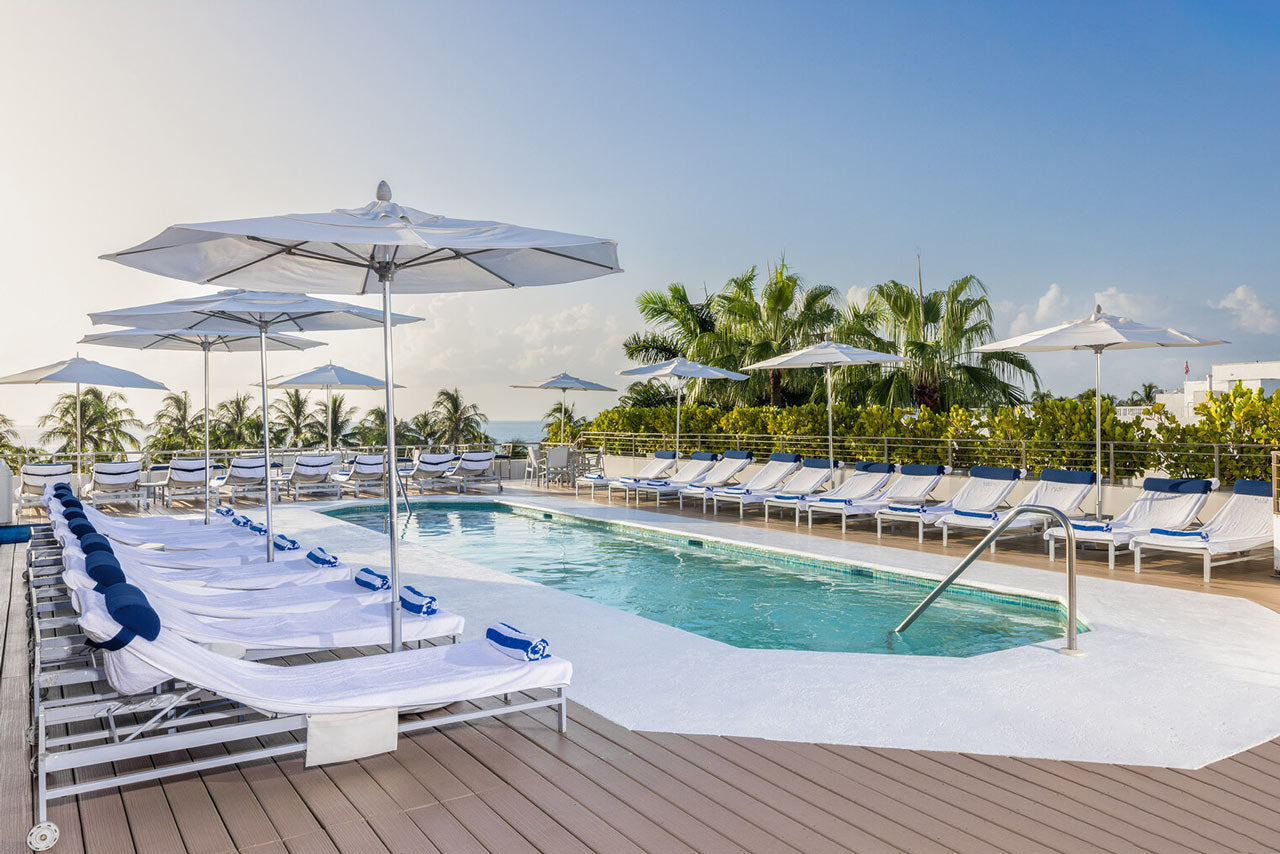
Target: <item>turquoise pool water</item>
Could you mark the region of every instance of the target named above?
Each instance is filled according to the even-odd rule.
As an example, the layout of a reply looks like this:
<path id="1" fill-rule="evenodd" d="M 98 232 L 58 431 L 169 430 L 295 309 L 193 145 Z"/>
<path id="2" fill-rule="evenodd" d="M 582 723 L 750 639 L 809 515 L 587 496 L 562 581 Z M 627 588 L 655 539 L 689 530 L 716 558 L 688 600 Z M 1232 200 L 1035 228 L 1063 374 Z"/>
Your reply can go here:
<path id="1" fill-rule="evenodd" d="M 840 563 L 803 559 L 720 543 L 692 541 L 688 538 L 491 503 L 467 504 L 415 502 L 413 514 L 401 519 L 403 539 L 739 647 L 921 655 L 969 656 L 1065 636 L 1066 617 L 1059 603 L 959 587 L 950 589 L 901 637 L 891 632 L 932 586 L 912 578 Z M 386 531 L 386 511 L 352 508 L 332 511 L 331 515 L 376 531 Z"/>

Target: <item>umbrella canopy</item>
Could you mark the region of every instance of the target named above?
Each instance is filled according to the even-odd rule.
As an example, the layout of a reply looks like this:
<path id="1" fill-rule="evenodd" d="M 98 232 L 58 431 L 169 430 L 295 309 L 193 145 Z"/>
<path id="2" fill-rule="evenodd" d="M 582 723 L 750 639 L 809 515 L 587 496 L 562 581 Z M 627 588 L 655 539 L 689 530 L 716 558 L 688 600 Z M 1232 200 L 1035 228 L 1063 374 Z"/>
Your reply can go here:
<path id="1" fill-rule="evenodd" d="M 1229 343 L 1225 340 L 1204 338 L 1167 327 L 1148 326 L 1127 318 L 1106 314 L 1098 304 L 1093 313 L 1083 318 L 977 347 L 976 352 L 1016 351 L 1023 352 L 1042 352 L 1072 350 L 1089 350 L 1095 354 L 1095 450 L 1096 486 L 1095 514 L 1101 519 L 1102 487 L 1101 394 L 1101 357 L 1104 350 L 1126 350 L 1159 347 L 1198 347 Z"/>
<path id="2" fill-rule="evenodd" d="M 267 530 L 266 551 L 268 562 L 274 558 L 270 454 L 270 425 L 266 361 L 267 341 L 272 332 L 344 330 L 379 327 L 384 321 L 395 324 L 417 321 L 421 318 L 404 315 L 385 317 L 383 313 L 360 306 L 307 295 L 232 289 L 210 294 L 115 310 L 91 313 L 90 318 L 94 323 L 128 325 L 156 330 L 178 327 L 198 331 L 208 328 L 221 331 L 234 330 L 257 333 L 262 391 L 263 448 L 266 465 L 264 504 Z"/>
<path id="3" fill-rule="evenodd" d="M 230 221 L 175 225 L 145 243 L 103 258 L 163 275 L 198 283 L 243 284 L 290 293 L 382 294 L 388 459 L 396 460 L 391 299 L 392 292 L 438 293 L 555 285 L 619 272 L 616 241 L 487 221 L 455 219 L 392 203 L 391 188 L 383 181 L 378 184 L 375 201 L 361 208 Z M 396 482 L 391 476 L 387 491 L 390 572 L 393 588 L 399 585 Z M 399 597 L 392 596 L 391 649 L 397 652 L 401 645 Z"/>
<path id="4" fill-rule="evenodd" d="M 627 376 L 670 377 L 677 378 L 677 407 L 676 418 L 675 451 L 678 456 L 679 448 L 681 409 L 684 379 L 726 379 L 739 381 L 747 379 L 747 375 L 691 361 L 682 357 L 662 362 L 619 371 L 618 375 Z"/>
<path id="5" fill-rule="evenodd" d="M 332 389 L 343 388 L 367 390 L 379 390 L 385 387 L 384 380 L 329 363 L 291 377 L 279 378 L 268 381 L 268 385 L 273 388 L 320 389 L 326 391 L 327 409 L 327 447 L 331 450 L 333 446 L 332 428 L 333 424 L 332 405 Z M 401 384 L 396 384 L 395 388 L 404 388 Z"/>
<path id="6" fill-rule="evenodd" d="M 597 383 L 575 377 L 564 372 L 562 372 L 538 383 L 522 384 L 512 384 L 511 388 L 556 389 L 562 391 L 561 418 L 561 426 L 560 437 L 562 442 L 566 441 L 565 425 L 566 421 L 566 393 L 571 390 L 582 391 L 616 391 L 616 389 Z"/>
<path id="7" fill-rule="evenodd" d="M 209 352 L 230 352 L 258 350 L 261 344 L 258 332 L 244 327 L 236 331 L 220 331 L 213 327 L 198 329 L 124 329 L 87 335 L 80 342 L 142 350 L 164 350 L 203 351 L 203 413 L 205 470 L 204 523 L 210 524 L 210 414 Z M 271 332 L 266 339 L 266 349 L 271 350 L 303 350 L 325 345 L 324 343 L 303 338 Z"/>
<path id="8" fill-rule="evenodd" d="M 827 340 L 816 344 L 747 366 L 743 370 L 768 370 L 822 367 L 825 373 L 828 425 L 829 466 L 834 470 L 834 441 L 832 399 L 832 367 L 891 363 L 906 361 L 903 356 L 872 351 Z"/>
<path id="9" fill-rule="evenodd" d="M 76 385 L 76 436 L 77 474 L 82 473 L 82 431 L 80 407 L 80 388 L 82 384 L 99 385 L 121 388 L 133 388 L 159 390 L 168 390 L 163 384 L 153 381 L 133 372 L 85 359 L 78 356 L 70 359 L 0 378 L 0 384 L 22 384 L 67 383 Z"/>

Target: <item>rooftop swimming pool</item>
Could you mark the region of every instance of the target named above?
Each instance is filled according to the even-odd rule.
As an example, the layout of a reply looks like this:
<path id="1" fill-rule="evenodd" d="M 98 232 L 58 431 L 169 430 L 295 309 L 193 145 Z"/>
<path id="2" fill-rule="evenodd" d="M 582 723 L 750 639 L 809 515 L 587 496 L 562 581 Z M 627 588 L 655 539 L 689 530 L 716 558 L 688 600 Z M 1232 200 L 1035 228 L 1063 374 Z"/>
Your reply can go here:
<path id="1" fill-rule="evenodd" d="M 496 503 L 422 502 L 401 520 L 405 540 L 738 647 L 941 656 L 971 656 L 1065 636 L 1066 610 L 1054 600 L 954 585 L 901 637 L 891 632 L 933 586 L 930 581 L 845 563 L 778 553 L 711 540 L 701 541 L 616 523 L 587 520 Z M 386 531 L 387 511 L 362 507 L 333 510 L 328 515 L 377 531 Z"/>

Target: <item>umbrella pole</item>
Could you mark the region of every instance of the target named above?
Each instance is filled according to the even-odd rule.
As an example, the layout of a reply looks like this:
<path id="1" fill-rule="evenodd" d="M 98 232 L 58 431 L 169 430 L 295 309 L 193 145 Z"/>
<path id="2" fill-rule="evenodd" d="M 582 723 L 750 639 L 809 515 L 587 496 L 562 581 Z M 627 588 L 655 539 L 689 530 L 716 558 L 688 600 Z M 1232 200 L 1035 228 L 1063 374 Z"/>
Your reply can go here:
<path id="1" fill-rule="evenodd" d="M 560 424 L 561 428 L 560 441 L 563 443 L 567 443 L 565 428 L 565 410 L 567 395 L 567 390 L 562 389 L 562 403 Z"/>
<path id="2" fill-rule="evenodd" d="M 272 513 L 270 446 L 270 429 L 266 359 L 267 325 L 263 322 L 259 327 L 260 367 L 262 390 L 263 438 L 265 472 L 264 477 L 264 501 L 266 521 L 266 555 L 268 563 L 274 560 Z"/>
<path id="3" fill-rule="evenodd" d="M 397 514 L 398 507 L 397 486 L 398 477 L 394 469 L 397 464 L 393 391 L 394 385 L 391 296 L 390 290 L 393 272 L 388 270 L 378 272 L 383 294 L 383 314 L 386 430 L 387 442 L 387 482 L 389 549 L 391 593 L 391 653 L 399 652 L 401 647 L 401 605 L 399 596 L 398 537 Z"/>
<path id="4" fill-rule="evenodd" d="M 211 478 L 209 409 L 210 386 L 209 359 L 210 345 L 206 342 L 202 345 L 204 362 L 203 367 L 203 387 L 204 399 L 203 412 L 205 476 L 204 491 L 204 524 L 208 525 L 210 520 Z"/>
<path id="5" fill-rule="evenodd" d="M 828 437 L 829 465 L 833 474 L 834 472 L 833 428 L 832 399 L 832 382 L 831 365 L 826 365 L 825 370 L 828 424 Z"/>
<path id="6" fill-rule="evenodd" d="M 76 415 L 76 447 L 77 461 L 76 465 L 77 483 L 77 487 L 82 486 L 82 463 L 83 453 L 82 430 L 81 407 L 81 384 L 77 381 L 76 386 L 75 413 Z"/>
<path id="7" fill-rule="evenodd" d="M 1101 391 L 1100 389 L 1102 348 L 1094 348 L 1095 356 L 1095 453 L 1096 491 L 1095 513 L 1098 521 L 1102 521 L 1102 486 L 1103 482 L 1102 463 Z"/>
<path id="8" fill-rule="evenodd" d="M 676 419 L 675 442 L 675 450 L 676 458 L 679 458 L 680 435 L 682 394 L 683 390 L 684 380 L 677 380 L 677 404 Z"/>
<path id="9" fill-rule="evenodd" d="M 332 410 L 333 403 L 332 392 L 332 386 L 326 386 L 327 404 L 326 410 L 327 428 L 327 451 L 331 453 L 333 449 L 333 420 L 334 416 Z"/>

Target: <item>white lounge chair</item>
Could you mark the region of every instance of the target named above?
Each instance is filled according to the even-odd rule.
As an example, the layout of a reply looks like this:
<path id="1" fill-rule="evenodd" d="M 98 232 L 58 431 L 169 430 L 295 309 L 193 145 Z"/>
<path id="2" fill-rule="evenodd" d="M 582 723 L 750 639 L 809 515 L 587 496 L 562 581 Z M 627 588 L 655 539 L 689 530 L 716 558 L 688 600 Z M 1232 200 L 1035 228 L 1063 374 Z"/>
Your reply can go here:
<path id="1" fill-rule="evenodd" d="M 918 542 L 923 542 L 925 527 L 933 525 L 943 518 L 953 513 L 990 513 L 1002 505 L 1009 494 L 1026 473 L 1024 469 L 1007 467 L 979 466 L 970 467 L 969 476 L 953 496 L 945 501 L 934 505 L 919 503 L 897 503 L 892 501 L 876 512 L 877 538 L 883 537 L 883 523 L 910 522 L 916 525 L 918 530 Z"/>
<path id="2" fill-rule="evenodd" d="M 377 496 L 385 494 L 386 454 L 357 454 L 353 460 L 350 471 L 345 474 L 334 475 L 334 480 L 338 482 L 343 493 L 351 492 L 358 499 L 364 491 Z"/>
<path id="3" fill-rule="evenodd" d="M 124 462 L 102 462 L 93 464 L 90 485 L 82 492 L 90 504 L 133 503 L 140 512 L 143 508 L 145 495 L 140 483 L 142 465 L 141 461 L 126 461 Z"/>
<path id="4" fill-rule="evenodd" d="M 1095 487 L 1096 473 L 1058 469 L 1045 469 L 1040 473 L 1038 482 L 1026 496 L 1016 504 L 1014 508 L 1028 505 L 1047 506 L 1058 510 L 1067 516 L 1077 515 L 1080 507 Z M 1003 511 L 979 511 L 957 510 L 937 520 L 936 524 L 942 528 L 944 548 L 948 543 L 951 532 L 956 529 L 989 532 L 1008 517 L 1014 507 Z M 1022 515 L 1013 520 L 999 539 L 1040 534 L 1050 523 L 1044 516 Z M 990 544 L 991 554 L 996 552 L 996 540 Z"/>
<path id="5" fill-rule="evenodd" d="M 737 503 L 740 509 L 740 519 L 744 516 L 745 502 L 738 499 L 748 498 L 758 502 L 781 488 L 782 484 L 800 468 L 802 457 L 796 453 L 772 453 L 763 467 L 745 482 L 739 485 L 714 489 L 705 497 L 711 500 L 713 514 L 718 514 L 718 502 Z M 703 513 L 706 508 L 706 502 L 704 498 Z"/>
<path id="6" fill-rule="evenodd" d="M 197 499 L 203 503 L 206 492 L 206 478 L 212 474 L 206 470 L 206 462 L 204 458 L 176 458 L 169 461 L 168 475 L 164 487 L 164 502 L 166 507 L 171 507 L 175 499 Z M 216 492 L 210 483 L 209 492 L 211 499 Z"/>
<path id="7" fill-rule="evenodd" d="M 336 455 L 300 455 L 296 457 L 289 475 L 280 482 L 280 489 L 286 494 L 291 495 L 294 500 L 299 500 L 305 495 L 316 495 L 341 497 L 341 486 L 332 478 L 332 471 L 336 461 Z"/>
<path id="8" fill-rule="evenodd" d="M 835 470 L 844 465 L 839 461 L 835 461 L 835 466 L 826 458 L 804 458 L 796 471 L 775 490 L 763 493 L 753 492 L 742 494 L 735 494 L 726 489 L 720 497 L 713 494 L 713 506 L 717 500 L 740 504 L 740 519 L 748 506 L 759 505 L 763 508 L 766 524 L 771 505 L 793 510 L 800 497 L 811 496 L 818 492 L 834 478 Z M 795 521 L 798 526 L 798 513 Z"/>
<path id="9" fill-rule="evenodd" d="M 1134 572 L 1140 572 L 1143 551 L 1165 551 L 1201 556 L 1203 563 L 1203 581 L 1210 582 L 1213 567 L 1244 561 L 1261 556 L 1256 552 L 1263 551 L 1269 555 L 1273 548 L 1273 532 L 1272 483 L 1264 480 L 1236 480 L 1232 496 L 1204 526 L 1195 531 L 1177 531 L 1158 528 L 1134 538 L 1129 545 L 1134 554 Z"/>
<path id="10" fill-rule="evenodd" d="M 104 597 L 92 596 L 83 601 L 79 624 L 89 638 L 103 647 L 104 669 L 113 688 L 122 695 L 138 695 L 174 682 L 179 686 L 168 692 L 145 696 L 145 710 L 116 699 L 41 710 L 36 725 L 37 758 L 35 764 L 37 825 L 32 835 L 58 833 L 46 820 L 49 799 L 306 751 L 309 765 L 393 750 L 397 734 L 480 718 L 547 707 L 558 708 L 560 732 L 567 724 L 564 690 L 573 676 L 569 661 L 550 655 L 531 661 L 517 661 L 486 639 L 395 653 L 282 667 L 234 659 L 207 649 L 162 626 L 154 630 L 158 615 L 146 605 L 117 611 L 126 626 L 108 611 Z M 398 717 L 421 709 L 551 688 L 555 695 L 431 717 Z M 90 723 L 103 728 L 99 743 L 51 738 L 69 724 L 79 732 Z M 235 705 L 186 716 L 187 709 L 212 699 L 231 700 Z M 120 770 L 141 757 L 151 757 L 142 769 Z M 79 773 L 90 767 L 107 769 L 104 775 Z M 223 746 L 212 754 L 198 749 L 207 745 Z M 301 737 L 274 738 L 279 734 L 297 732 Z"/>
<path id="11" fill-rule="evenodd" d="M 60 482 L 68 482 L 72 479 L 73 465 L 68 463 L 56 463 L 52 464 L 24 464 L 20 470 L 21 486 L 19 492 L 19 500 L 20 512 L 28 507 L 43 506 L 46 489 L 53 484 Z"/>
<path id="12" fill-rule="evenodd" d="M 678 477 L 666 479 L 649 480 L 637 487 L 637 503 L 643 494 L 653 494 L 655 498 L 655 506 L 659 506 L 663 497 L 677 496 L 681 507 L 687 491 L 694 487 L 704 490 L 712 490 L 733 484 L 738 476 L 754 459 L 750 451 L 728 450 L 721 455 L 719 460 L 695 482 L 681 482 Z"/>
<path id="13" fill-rule="evenodd" d="M 789 496 L 775 495 L 766 502 L 778 506 L 794 508 L 796 522 L 798 526 L 801 513 L 807 510 L 809 503 L 823 501 L 863 500 L 873 495 L 883 488 L 896 468 L 892 463 L 861 461 L 854 464 L 852 473 L 839 485 L 826 491 L 816 491 L 805 495 Z M 809 525 L 812 526 L 812 517 L 809 515 Z"/>
<path id="14" fill-rule="evenodd" d="M 627 490 L 624 494 L 624 500 L 634 493 L 638 505 L 643 493 L 651 491 L 658 493 L 660 502 L 660 490 L 668 490 L 670 494 L 701 481 L 712 469 L 719 458 L 717 454 L 710 452 L 695 452 L 668 477 L 630 483 L 626 483 Z"/>
<path id="15" fill-rule="evenodd" d="M 1136 536 L 1149 533 L 1155 528 L 1178 531 L 1186 529 L 1197 516 L 1207 500 L 1209 493 L 1219 485 L 1217 479 L 1185 479 L 1145 478 L 1139 495 L 1128 508 L 1109 522 L 1083 521 L 1072 523 L 1077 546 L 1081 548 L 1091 545 L 1106 546 L 1108 551 L 1108 568 L 1114 570 L 1116 550 L 1127 547 Z M 1056 526 L 1048 529 L 1044 535 L 1049 544 L 1051 561 L 1056 560 L 1056 543 L 1066 537 L 1064 529 Z"/>
<path id="16" fill-rule="evenodd" d="M 220 502 L 223 493 L 229 495 L 231 504 L 235 505 L 240 498 L 256 496 L 260 499 L 264 499 L 267 479 L 267 467 L 263 455 L 238 457 L 231 460 L 227 474 L 214 479 L 213 485 L 217 490 Z"/>
<path id="17" fill-rule="evenodd" d="M 405 473 L 406 482 L 417 484 L 420 494 L 424 494 L 429 489 L 447 488 L 460 492 L 460 484 L 448 478 L 448 472 L 458 458 L 455 454 L 448 452 L 431 453 L 423 452 L 418 455 L 415 468 Z"/>
<path id="18" fill-rule="evenodd" d="M 819 496 L 817 501 L 807 501 L 805 510 L 808 515 L 808 523 L 812 527 L 813 513 L 840 515 L 842 533 L 847 532 L 847 522 L 850 517 L 871 516 L 888 506 L 891 501 L 906 504 L 924 504 L 941 481 L 942 477 L 950 471 L 950 466 L 927 464 L 904 464 L 899 467 L 899 475 L 879 492 L 864 498 L 844 498 Z"/>
<path id="19" fill-rule="evenodd" d="M 475 487 L 487 484 L 496 485 L 499 492 L 503 491 L 501 477 L 495 466 L 496 453 L 492 451 L 464 452 L 447 473 L 447 478 L 457 484 L 459 493 L 466 492 L 469 487 Z"/>
<path id="20" fill-rule="evenodd" d="M 616 477 L 606 477 L 602 474 L 585 475 L 575 479 L 575 496 L 577 496 L 581 486 L 589 486 L 591 497 L 594 498 L 594 491 L 597 486 L 607 487 L 619 481 L 639 482 L 663 478 L 675 465 L 676 455 L 674 451 L 658 451 L 635 475 L 626 478 Z M 609 493 L 609 499 L 613 498 Z"/>

